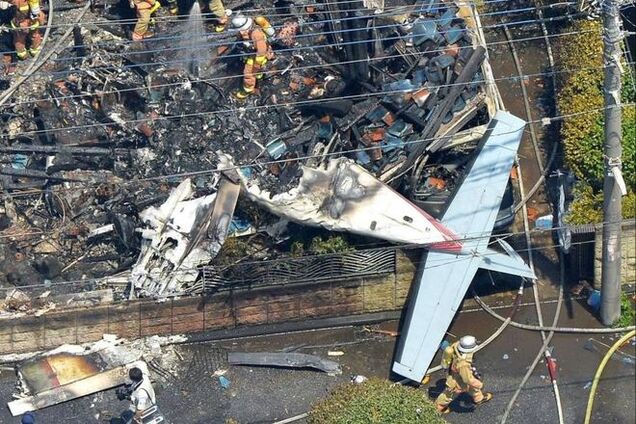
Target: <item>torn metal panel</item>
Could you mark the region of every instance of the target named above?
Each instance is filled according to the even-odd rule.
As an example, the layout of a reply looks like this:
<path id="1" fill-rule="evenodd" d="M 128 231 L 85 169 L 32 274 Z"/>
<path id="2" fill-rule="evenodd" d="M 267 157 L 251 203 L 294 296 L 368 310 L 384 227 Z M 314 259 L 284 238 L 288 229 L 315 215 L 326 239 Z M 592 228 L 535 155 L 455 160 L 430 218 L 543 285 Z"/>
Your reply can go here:
<path id="1" fill-rule="evenodd" d="M 306 368 L 313 368 L 327 373 L 338 374 L 342 372 L 338 363 L 333 361 L 324 359 L 314 355 L 293 352 L 289 353 L 285 352 L 257 352 L 253 353 L 237 352 L 230 352 L 228 355 L 228 363 L 232 365 L 272 366 L 277 367 Z"/>
<path id="2" fill-rule="evenodd" d="M 86 378 L 106 370 L 106 365 L 99 355 L 95 354 L 83 355 L 78 355 L 65 352 L 26 361 L 18 366 L 18 371 L 26 389 L 31 393 L 36 394 L 68 384 L 72 382 Z"/>
<path id="3" fill-rule="evenodd" d="M 222 175 L 215 201 L 214 208 L 210 221 L 208 232 L 209 239 L 211 240 L 209 249 L 214 252 L 218 252 L 222 246 L 228 234 L 240 192 L 240 179 L 235 171 L 233 171 L 230 179 L 224 174 Z"/>
<path id="4" fill-rule="evenodd" d="M 9 402 L 8 406 L 13 416 L 21 415 L 29 411 L 33 411 L 115 387 L 126 383 L 128 376 L 128 370 L 134 367 L 138 367 L 147 373 L 147 366 L 142 360 L 103 371 L 97 371 L 88 363 L 74 358 L 66 363 L 59 365 L 65 368 L 60 373 L 69 379 L 57 380 L 57 374 L 50 375 L 49 386 L 39 392 L 35 392 L 30 396 Z M 81 365 L 81 371 L 68 371 L 77 365 Z M 51 369 L 53 372 L 58 371 Z"/>
<path id="5" fill-rule="evenodd" d="M 360 166 L 347 158 L 330 159 L 326 167 L 314 168 L 302 167 L 303 173 L 298 186 L 285 193 L 273 195 L 260 189 L 257 182 L 249 180 L 247 170 L 241 169 L 241 175 L 249 197 L 275 214 L 299 223 L 312 226 L 320 226 L 333 231 L 344 231 L 383 239 L 393 242 L 426 245 L 435 243 L 446 242 L 449 249 L 459 250 L 460 246 L 455 240 L 453 233 L 436 220 L 415 206 L 387 185 L 379 181 Z"/>
<path id="6" fill-rule="evenodd" d="M 206 231 L 209 221 L 200 218 L 209 217 L 212 212 L 215 194 L 196 199 L 189 200 L 193 193 L 191 179 L 186 179 L 171 193 L 169 197 L 159 208 L 149 207 L 140 214 L 142 221 L 151 227 L 143 230 L 142 235 L 143 239 L 140 257 L 131 272 L 132 296 L 155 296 L 177 292 L 180 284 L 191 282 L 197 279 L 198 273 L 195 267 L 210 260 L 214 255 L 191 245 L 194 237 L 198 237 L 200 231 Z"/>
<path id="7" fill-rule="evenodd" d="M 199 266 L 206 264 L 218 253 L 227 235 L 240 190 L 240 185 L 223 176 L 217 193 L 199 198 L 191 199 L 193 189 L 190 179 L 183 181 L 171 194 L 164 204 L 158 208 L 151 207 L 139 214 L 143 221 L 152 227 L 142 232 L 143 239 L 142 252 L 138 261 L 131 273 L 132 290 L 130 295 L 147 296 L 163 296 L 183 293 L 199 276 Z"/>
<path id="8" fill-rule="evenodd" d="M 421 381 L 427 370 L 447 329 L 460 305 L 478 267 L 492 268 L 515 275 L 534 277 L 533 272 L 514 255 L 505 256 L 488 248 L 489 241 L 509 176 L 521 139 L 526 122 L 506 112 L 498 112 L 492 121 L 478 152 L 461 184 L 457 189 L 449 206 L 443 216 L 442 222 L 465 239 L 462 254 L 433 251 L 424 253 L 416 279 L 393 366 L 393 371 L 414 381 Z"/>

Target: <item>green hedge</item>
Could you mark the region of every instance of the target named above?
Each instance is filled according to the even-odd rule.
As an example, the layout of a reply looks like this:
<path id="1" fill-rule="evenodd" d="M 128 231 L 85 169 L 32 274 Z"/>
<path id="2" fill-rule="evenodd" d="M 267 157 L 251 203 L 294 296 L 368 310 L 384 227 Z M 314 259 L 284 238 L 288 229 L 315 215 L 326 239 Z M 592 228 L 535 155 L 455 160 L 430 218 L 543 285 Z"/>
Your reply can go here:
<path id="1" fill-rule="evenodd" d="M 562 37 L 557 47 L 559 72 L 557 104 L 561 115 L 575 115 L 564 119 L 561 132 L 565 155 L 565 163 L 575 174 L 579 181 L 574 203 L 567 221 L 577 224 L 602 221 L 602 191 L 604 170 L 603 153 L 603 110 L 590 113 L 585 112 L 603 108 L 604 104 L 602 87 L 603 81 L 603 44 L 601 36 L 601 24 L 596 21 L 580 21 L 565 29 L 565 33 L 577 33 Z M 630 192 L 629 196 L 624 199 L 623 217 L 634 217 L 634 193 L 636 186 L 636 107 L 623 107 L 623 175 Z M 632 78 L 626 75 L 623 81 L 622 99 L 624 103 L 632 103 L 636 100 L 635 89 Z"/>
<path id="2" fill-rule="evenodd" d="M 567 218 L 568 223 L 575 224 L 599 223 L 603 221 L 603 192 L 593 192 L 592 187 L 584 183 L 578 183 L 575 192 L 575 200 L 570 207 Z M 633 218 L 636 214 L 636 193 L 632 191 L 622 198 L 622 213 L 624 218 Z"/>
<path id="3" fill-rule="evenodd" d="M 347 383 L 335 389 L 328 398 L 317 403 L 313 406 L 308 419 L 309 424 L 410 424 L 414 423 L 433 424 L 442 424 L 447 423 L 438 414 L 434 405 L 427 397 L 424 391 L 396 384 L 376 378 L 372 378 L 361 384 Z"/>

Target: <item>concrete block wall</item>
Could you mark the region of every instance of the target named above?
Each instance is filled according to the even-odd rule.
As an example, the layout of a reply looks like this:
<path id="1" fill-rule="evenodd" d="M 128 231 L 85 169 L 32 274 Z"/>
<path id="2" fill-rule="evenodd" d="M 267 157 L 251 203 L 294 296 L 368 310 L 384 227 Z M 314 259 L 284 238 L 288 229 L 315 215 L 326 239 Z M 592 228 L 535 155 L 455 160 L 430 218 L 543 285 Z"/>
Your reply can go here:
<path id="1" fill-rule="evenodd" d="M 636 283 L 636 222 L 632 220 L 623 222 L 621 241 L 621 280 L 622 284 L 632 284 Z M 594 286 L 599 289 L 601 285 L 602 265 L 602 226 L 597 226 L 595 233 L 595 243 L 594 250 L 595 254 L 594 261 Z"/>
<path id="2" fill-rule="evenodd" d="M 372 312 L 398 310 L 402 308 L 407 298 L 415 272 L 414 258 L 403 254 L 398 254 L 395 274 L 351 279 L 344 281 L 264 287 L 256 289 L 239 289 L 223 291 L 207 297 L 187 297 L 159 302 L 144 300 L 92 307 L 51 311 L 41 316 L 27 316 L 0 320 L 0 355 L 36 351 L 54 348 L 62 344 L 74 344 L 100 340 L 104 332 L 131 339 L 154 335 L 185 334 L 211 330 L 228 329 L 244 326 L 270 324 L 314 318 L 338 317 Z"/>

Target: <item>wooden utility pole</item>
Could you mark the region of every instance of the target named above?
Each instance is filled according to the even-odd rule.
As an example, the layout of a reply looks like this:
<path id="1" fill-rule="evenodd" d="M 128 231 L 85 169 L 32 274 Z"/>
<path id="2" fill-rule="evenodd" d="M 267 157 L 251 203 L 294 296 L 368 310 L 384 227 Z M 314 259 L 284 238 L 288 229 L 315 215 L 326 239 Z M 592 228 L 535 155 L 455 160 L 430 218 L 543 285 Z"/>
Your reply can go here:
<path id="1" fill-rule="evenodd" d="M 620 315 L 621 271 L 621 219 L 622 201 L 621 197 L 624 190 L 624 183 L 621 172 L 621 139 L 622 135 L 620 95 L 621 91 L 621 46 L 622 34 L 620 22 L 620 0 L 603 0 L 602 8 L 603 24 L 604 56 L 604 103 L 605 107 L 604 132 L 604 215 L 602 257 L 601 306 L 601 318 L 604 325 L 611 325 Z"/>

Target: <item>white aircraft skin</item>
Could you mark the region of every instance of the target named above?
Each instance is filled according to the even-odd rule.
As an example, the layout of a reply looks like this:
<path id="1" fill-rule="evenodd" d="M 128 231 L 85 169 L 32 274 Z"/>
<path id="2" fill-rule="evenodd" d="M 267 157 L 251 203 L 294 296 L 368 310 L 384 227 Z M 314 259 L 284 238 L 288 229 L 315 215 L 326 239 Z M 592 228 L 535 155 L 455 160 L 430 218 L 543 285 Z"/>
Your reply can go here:
<path id="1" fill-rule="evenodd" d="M 427 214 L 351 160 L 344 158 L 331 159 L 324 167 L 303 167 L 303 174 L 298 185 L 286 192 L 273 195 L 259 186 L 259 178 L 248 168 L 241 169 L 239 175 L 246 192 L 251 199 L 277 215 L 301 224 L 371 236 L 397 243 L 416 244 L 426 248 L 408 309 L 393 369 L 396 373 L 416 381 L 421 381 L 478 268 L 483 268 L 530 278 L 535 276 L 521 258 L 509 249 L 506 254 L 489 249 L 488 244 L 526 122 L 506 112 L 496 113 L 464 178 L 440 221 Z M 227 161 L 221 166 L 231 166 L 231 158 L 227 157 Z"/>

